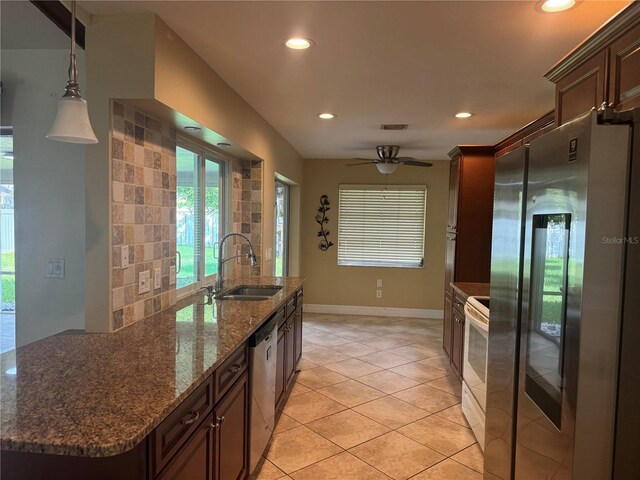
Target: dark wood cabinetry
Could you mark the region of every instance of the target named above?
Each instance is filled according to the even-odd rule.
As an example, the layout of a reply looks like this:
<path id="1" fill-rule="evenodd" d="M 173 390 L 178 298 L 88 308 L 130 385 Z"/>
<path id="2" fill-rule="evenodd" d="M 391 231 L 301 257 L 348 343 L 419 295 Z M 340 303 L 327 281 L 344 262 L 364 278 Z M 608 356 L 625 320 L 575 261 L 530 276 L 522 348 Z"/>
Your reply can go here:
<path id="1" fill-rule="evenodd" d="M 285 369 L 284 365 L 285 361 L 285 326 L 284 324 L 278 328 L 277 347 L 277 358 L 276 363 L 277 367 L 276 376 L 276 393 L 275 397 L 277 406 L 279 404 L 285 391 Z"/>
<path id="2" fill-rule="evenodd" d="M 248 447 L 249 393 L 248 374 L 246 371 L 221 401 L 217 404 L 213 414 L 213 424 L 215 431 L 214 467 L 215 473 L 214 480 L 239 480 L 246 477 L 248 466 Z"/>
<path id="3" fill-rule="evenodd" d="M 214 442 L 214 437 L 209 421 L 202 421 L 193 435 L 182 447 L 179 452 L 171 461 L 168 466 L 160 475 L 156 477 L 159 480 L 211 480 L 213 477 L 213 463 L 212 454 Z"/>
<path id="4" fill-rule="evenodd" d="M 443 350 L 448 355 L 456 374 L 461 375 L 461 356 L 463 337 L 463 329 L 455 322 L 453 301 L 455 301 L 450 286 L 450 282 L 488 282 L 490 273 L 491 239 L 495 160 L 495 148 L 491 146 L 458 146 L 448 154 L 451 158 L 448 221 L 446 239 L 444 302 Z"/>
<path id="5" fill-rule="evenodd" d="M 458 307 L 454 297 L 454 302 L 451 319 L 452 337 L 450 360 L 451 366 L 455 373 L 459 378 L 462 377 L 463 352 L 464 334 L 464 325 L 465 321 L 464 310 Z"/>
<path id="6" fill-rule="evenodd" d="M 598 108 L 604 103 L 611 105 L 617 110 L 625 110 L 640 106 L 640 3 L 634 2 L 566 56 L 544 76 L 556 84 L 556 127 L 588 112 L 592 108 Z"/>
<path id="7" fill-rule="evenodd" d="M 277 356 L 276 393 L 276 406 L 281 402 L 296 371 L 297 365 L 302 355 L 303 301 L 302 289 L 286 303 L 286 320 L 281 321 L 278 331 Z"/>

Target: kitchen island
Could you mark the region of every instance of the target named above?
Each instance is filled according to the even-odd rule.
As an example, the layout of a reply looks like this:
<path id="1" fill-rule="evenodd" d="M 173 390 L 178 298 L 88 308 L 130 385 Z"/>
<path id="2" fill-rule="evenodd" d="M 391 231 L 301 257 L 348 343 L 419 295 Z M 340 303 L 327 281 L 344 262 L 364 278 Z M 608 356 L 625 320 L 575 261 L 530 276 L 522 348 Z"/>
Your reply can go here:
<path id="1" fill-rule="evenodd" d="M 81 478 L 81 471 L 94 471 L 92 478 L 109 478 L 109 466 L 117 467 L 119 478 L 154 478 L 170 461 L 162 450 L 156 443 L 169 442 L 172 432 L 161 438 L 157 428 L 193 396 L 205 392 L 192 417 L 203 419 L 232 387 L 241 375 L 249 376 L 246 340 L 273 314 L 291 305 L 300 307 L 302 278 L 254 277 L 228 282 L 227 288 L 243 285 L 279 285 L 283 288 L 271 298 L 263 301 L 214 300 L 207 305 L 202 294 L 196 294 L 180 301 L 173 307 L 112 334 L 97 334 L 71 331 L 52 336 L 1 355 L 1 387 L 0 398 L 1 418 L 2 478 L 24 478 L 34 463 L 42 462 L 61 469 L 66 459 L 74 460 L 73 473 L 52 472 L 40 478 Z M 187 416 L 177 420 L 184 426 L 198 423 Z M 226 375 L 228 361 L 234 361 L 228 368 L 234 375 Z M 177 443 L 185 443 L 189 439 L 181 438 Z"/>

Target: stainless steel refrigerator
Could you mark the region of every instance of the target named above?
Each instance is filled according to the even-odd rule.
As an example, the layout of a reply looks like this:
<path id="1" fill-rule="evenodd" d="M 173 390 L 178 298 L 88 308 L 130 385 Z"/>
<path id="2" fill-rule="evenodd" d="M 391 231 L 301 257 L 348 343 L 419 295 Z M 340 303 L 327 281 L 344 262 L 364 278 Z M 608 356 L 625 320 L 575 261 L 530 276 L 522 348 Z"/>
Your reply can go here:
<path id="1" fill-rule="evenodd" d="M 497 160 L 493 230 L 485 446 L 485 479 L 640 479 L 639 440 L 640 379 L 632 360 L 640 349 L 638 302 L 640 295 L 639 224 L 640 182 L 638 153 L 640 142 L 640 117 L 636 111 L 617 114 L 607 110 L 576 119 Z"/>

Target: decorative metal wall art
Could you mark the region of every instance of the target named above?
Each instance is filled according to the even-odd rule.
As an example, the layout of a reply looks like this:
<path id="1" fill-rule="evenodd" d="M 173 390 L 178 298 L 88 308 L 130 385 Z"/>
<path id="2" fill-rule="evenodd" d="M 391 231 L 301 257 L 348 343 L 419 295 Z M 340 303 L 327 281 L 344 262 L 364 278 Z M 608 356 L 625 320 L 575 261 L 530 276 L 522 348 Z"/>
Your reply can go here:
<path id="1" fill-rule="evenodd" d="M 330 209 L 330 203 L 327 195 L 322 195 L 320 198 L 320 207 L 318 208 L 318 212 L 315 218 L 316 222 L 320 225 L 320 230 L 317 234 L 318 237 L 323 237 L 319 244 L 319 248 L 323 251 L 327 250 L 334 244 L 327 238 L 330 233 L 324 226 L 329 222 L 329 218 L 326 216 L 326 212 Z"/>

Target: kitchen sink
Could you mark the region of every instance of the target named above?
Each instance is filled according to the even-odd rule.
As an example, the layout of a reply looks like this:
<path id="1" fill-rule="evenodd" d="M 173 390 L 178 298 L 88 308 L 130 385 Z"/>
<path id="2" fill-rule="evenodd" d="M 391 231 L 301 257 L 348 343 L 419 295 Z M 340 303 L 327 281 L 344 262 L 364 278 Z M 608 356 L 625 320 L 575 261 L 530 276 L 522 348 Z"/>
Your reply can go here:
<path id="1" fill-rule="evenodd" d="M 223 293 L 216 297 L 217 299 L 222 300 L 260 301 L 269 299 L 281 290 L 282 286 L 240 286 Z"/>

